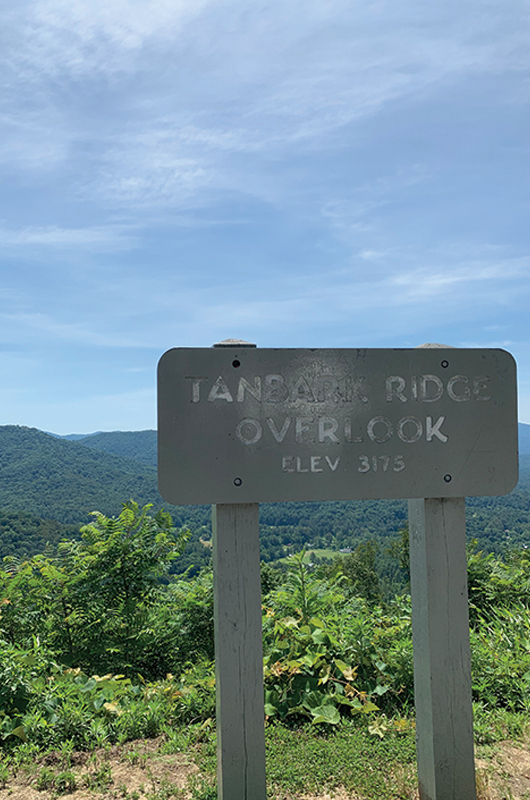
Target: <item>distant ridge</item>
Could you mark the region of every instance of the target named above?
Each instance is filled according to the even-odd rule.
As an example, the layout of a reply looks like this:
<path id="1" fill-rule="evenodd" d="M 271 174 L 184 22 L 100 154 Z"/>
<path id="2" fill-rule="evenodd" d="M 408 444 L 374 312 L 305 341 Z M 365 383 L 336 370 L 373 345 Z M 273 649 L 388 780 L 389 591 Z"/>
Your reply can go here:
<path id="1" fill-rule="evenodd" d="M 75 433 L 63 435 L 47 431 L 42 431 L 55 438 L 63 439 L 71 441 L 76 441 L 87 438 L 97 434 L 75 434 Z"/>
<path id="2" fill-rule="evenodd" d="M 37 551 L 39 541 L 55 541 L 66 531 L 42 524 L 42 519 L 78 526 L 87 522 L 91 512 L 96 510 L 113 516 L 119 513 L 123 503 L 132 498 L 142 505 L 152 503 L 155 510 L 164 506 L 169 510 L 176 526 L 187 525 L 195 532 L 183 563 L 204 563 L 204 548 L 200 539 L 210 537 L 211 508 L 207 505 L 171 507 L 164 503 L 157 490 L 156 455 L 156 432 L 152 430 L 132 432 L 101 432 L 74 440 L 47 434 L 34 428 L 0 425 L 0 558 L 11 552 Z M 266 561 L 284 557 L 285 547 L 352 547 L 356 542 L 374 539 L 382 544 L 394 535 L 407 521 L 406 502 L 399 500 L 285 503 L 262 504 L 260 510 L 261 548 Z M 521 443 L 521 480 L 516 489 L 505 497 L 470 498 L 466 501 L 468 538 L 477 537 L 481 546 L 493 549 L 516 545 L 530 546 L 530 425 L 522 424 L 519 428 Z M 41 520 L 27 521 L 22 515 L 31 515 Z M 28 531 L 33 543 L 28 542 Z"/>
<path id="3" fill-rule="evenodd" d="M 89 434 L 69 434 L 65 436 L 60 436 L 53 434 L 48 435 L 77 442 L 86 446 L 112 454 L 136 459 L 149 466 L 156 467 L 157 463 L 157 434 L 156 430 L 149 429 L 140 431 L 127 431 L 97 432 Z M 518 427 L 519 435 L 519 449 L 520 455 L 530 455 L 530 424 L 519 423 Z"/>
<path id="4" fill-rule="evenodd" d="M 0 507 L 66 523 L 88 522 L 91 511 L 97 510 L 107 514 L 117 514 L 123 502 L 132 497 L 142 504 L 153 502 L 159 507 L 164 504 L 158 492 L 156 470 L 136 459 L 123 457 L 91 448 L 78 442 L 52 436 L 33 428 L 14 426 L 0 426 Z"/>
<path id="5" fill-rule="evenodd" d="M 77 439 L 79 444 L 119 456 L 136 459 L 144 464 L 157 468 L 157 430 L 144 430 L 142 431 L 127 431 L 99 432 Z"/>

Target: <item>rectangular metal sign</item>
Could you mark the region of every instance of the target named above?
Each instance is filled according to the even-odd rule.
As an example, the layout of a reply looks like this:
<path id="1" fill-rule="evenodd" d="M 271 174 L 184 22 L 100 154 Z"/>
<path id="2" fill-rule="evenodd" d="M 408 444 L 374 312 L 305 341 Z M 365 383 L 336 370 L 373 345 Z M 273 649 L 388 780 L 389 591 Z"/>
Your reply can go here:
<path id="1" fill-rule="evenodd" d="M 165 500 L 173 504 L 478 496 L 507 494 L 518 481 L 518 462 L 515 359 L 502 349 L 266 349 L 233 346 L 216 348 L 175 348 L 164 353 L 158 367 L 158 449 L 159 489 Z"/>

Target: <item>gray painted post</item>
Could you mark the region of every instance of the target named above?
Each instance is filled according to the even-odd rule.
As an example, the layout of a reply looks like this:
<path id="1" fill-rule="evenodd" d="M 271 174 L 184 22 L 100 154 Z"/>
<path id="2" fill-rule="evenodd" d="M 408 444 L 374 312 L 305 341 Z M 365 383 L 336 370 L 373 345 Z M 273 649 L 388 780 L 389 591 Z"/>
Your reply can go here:
<path id="1" fill-rule="evenodd" d="M 223 800 L 266 800 L 263 669 L 259 543 L 259 515 L 257 503 L 243 504 L 220 504 L 213 506 L 214 608 L 215 620 L 215 654 L 218 799 Z"/>
<path id="2" fill-rule="evenodd" d="M 473 737 L 466 552 L 465 547 L 465 498 L 409 499 L 410 558 L 416 722 L 417 758 L 420 800 L 476 800 Z"/>

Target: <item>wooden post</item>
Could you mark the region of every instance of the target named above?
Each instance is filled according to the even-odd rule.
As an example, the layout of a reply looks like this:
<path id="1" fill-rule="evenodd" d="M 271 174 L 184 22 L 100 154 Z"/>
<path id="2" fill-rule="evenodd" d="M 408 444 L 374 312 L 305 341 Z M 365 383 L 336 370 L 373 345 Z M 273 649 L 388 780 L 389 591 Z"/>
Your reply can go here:
<path id="1" fill-rule="evenodd" d="M 218 800 L 266 800 L 263 668 L 259 542 L 259 515 L 257 503 L 243 504 L 220 504 L 213 507 L 214 608 L 215 620 L 215 655 Z"/>
<path id="2" fill-rule="evenodd" d="M 465 546 L 465 498 L 409 499 L 410 558 L 416 719 L 417 759 L 420 800 L 476 800 L 473 736 L 466 551 Z"/>

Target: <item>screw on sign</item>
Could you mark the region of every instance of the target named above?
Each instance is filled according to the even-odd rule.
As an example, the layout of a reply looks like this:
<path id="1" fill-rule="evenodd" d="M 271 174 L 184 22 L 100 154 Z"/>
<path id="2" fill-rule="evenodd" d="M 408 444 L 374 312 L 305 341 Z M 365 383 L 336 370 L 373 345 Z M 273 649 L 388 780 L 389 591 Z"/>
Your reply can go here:
<path id="1" fill-rule="evenodd" d="M 239 340 L 227 340 L 212 348 L 174 348 L 161 357 L 158 373 L 158 453 L 160 494 L 171 503 L 213 503 L 218 771 L 219 800 L 266 800 L 263 706 L 258 502 L 387 498 L 409 499 L 411 574 L 419 800 L 475 800 L 465 536 L 464 496 L 506 494 L 517 484 L 518 475 L 516 387 L 515 361 L 508 352 L 496 349 L 455 349 L 432 344 L 409 350 L 367 349 L 260 349 Z"/>

